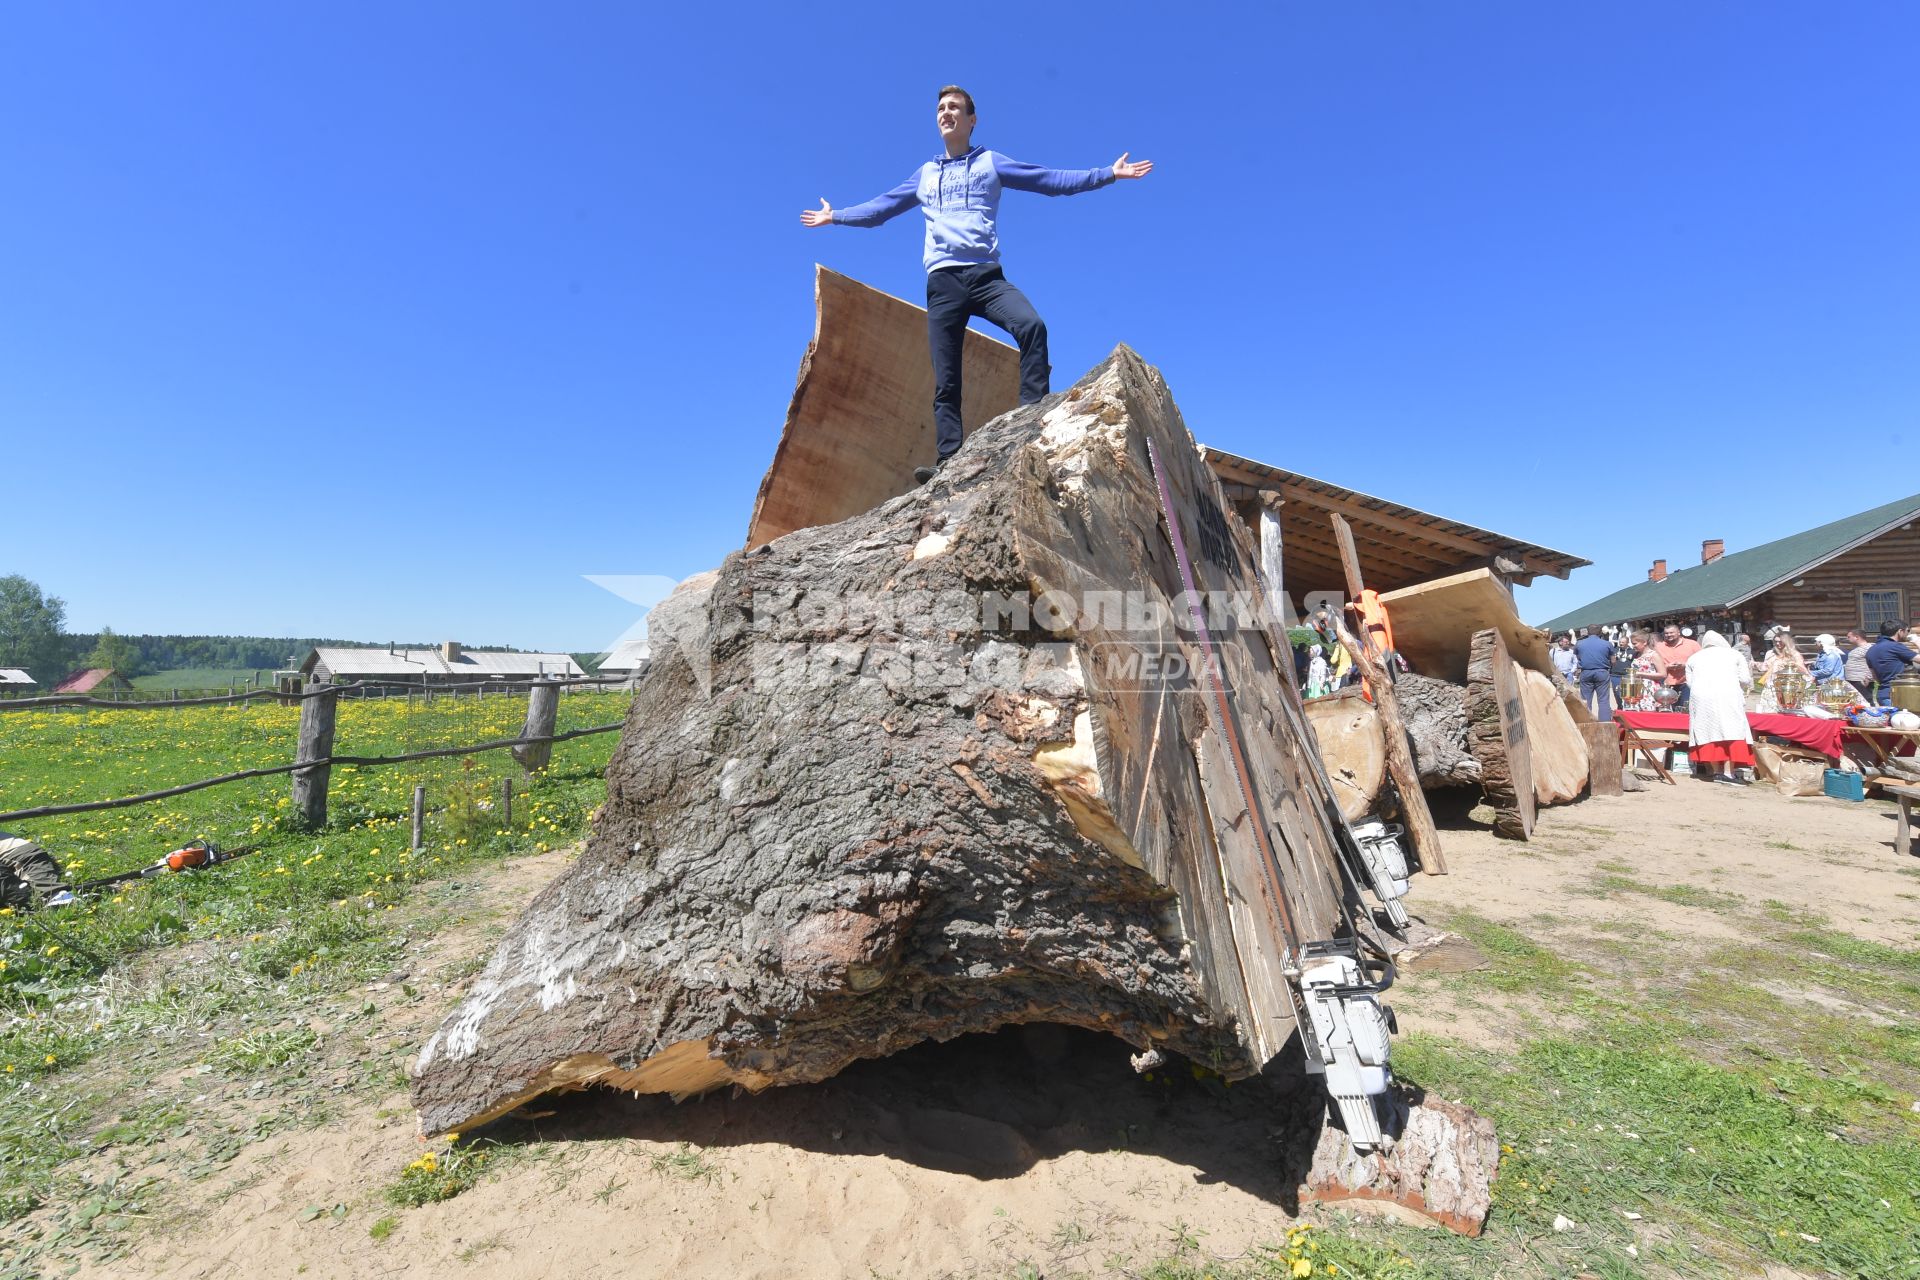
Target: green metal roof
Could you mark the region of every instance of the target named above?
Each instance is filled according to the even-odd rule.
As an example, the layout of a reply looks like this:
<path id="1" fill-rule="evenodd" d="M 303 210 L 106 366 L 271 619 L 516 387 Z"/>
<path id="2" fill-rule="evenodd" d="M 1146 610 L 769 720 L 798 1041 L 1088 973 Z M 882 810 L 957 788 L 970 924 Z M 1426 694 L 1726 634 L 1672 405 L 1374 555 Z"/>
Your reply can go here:
<path id="1" fill-rule="evenodd" d="M 1816 528 L 1723 557 L 1711 563 L 1672 572 L 1663 581 L 1643 581 L 1564 614 L 1542 625 L 1552 631 L 1730 608 L 1920 515 L 1920 495 L 1915 495 Z"/>

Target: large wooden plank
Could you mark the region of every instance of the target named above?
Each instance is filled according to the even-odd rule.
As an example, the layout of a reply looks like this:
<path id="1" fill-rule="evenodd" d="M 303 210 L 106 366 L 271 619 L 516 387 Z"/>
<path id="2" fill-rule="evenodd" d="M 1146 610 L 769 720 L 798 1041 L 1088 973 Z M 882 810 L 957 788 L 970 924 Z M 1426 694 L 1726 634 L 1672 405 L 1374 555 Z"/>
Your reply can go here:
<path id="1" fill-rule="evenodd" d="M 834 523 L 860 514 L 913 487 L 912 470 L 937 458 L 932 412 L 933 380 L 924 309 L 819 266 L 815 267 L 816 331 L 802 362 L 779 442 L 756 499 L 746 542 L 748 550 L 796 529 Z M 963 342 L 964 424 L 968 432 L 1018 405 L 1018 354 L 1016 349 L 969 329 Z"/>
<path id="2" fill-rule="evenodd" d="M 1471 637 L 1467 685 L 1469 746 L 1480 764 L 1486 801 L 1495 810 L 1494 831 L 1500 837 L 1528 840 L 1535 824 L 1536 805 L 1526 713 L 1517 668 L 1507 653 L 1503 637 L 1496 628 L 1486 628 Z"/>
<path id="3" fill-rule="evenodd" d="M 1481 568 L 1382 594 L 1381 599 L 1392 620 L 1397 647 L 1418 672 L 1464 683 L 1474 634 L 1489 627 L 1499 631 L 1509 657 L 1524 666 L 1551 676 L 1552 670 L 1546 633 L 1522 623 L 1509 594 L 1489 569 Z"/>
<path id="4" fill-rule="evenodd" d="M 1589 771 L 1588 748 L 1559 685 L 1537 671 L 1520 667 L 1516 673 L 1526 717 L 1531 771 L 1537 803 L 1547 805 L 1570 802 L 1579 798 L 1586 789 Z"/>

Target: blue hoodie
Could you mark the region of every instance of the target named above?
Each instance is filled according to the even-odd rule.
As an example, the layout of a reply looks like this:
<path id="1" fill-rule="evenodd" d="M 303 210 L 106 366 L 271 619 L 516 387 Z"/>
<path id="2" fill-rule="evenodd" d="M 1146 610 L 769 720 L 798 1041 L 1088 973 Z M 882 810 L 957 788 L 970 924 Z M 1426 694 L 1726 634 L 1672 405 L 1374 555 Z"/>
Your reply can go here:
<path id="1" fill-rule="evenodd" d="M 1003 188 L 1036 192 L 1052 196 L 1077 194 L 1111 184 L 1115 179 L 1111 166 L 1082 170 L 1055 170 L 1017 161 L 979 146 L 958 157 L 939 156 L 923 165 L 905 181 L 879 197 L 832 213 L 833 223 L 858 227 L 876 227 L 919 203 L 926 215 L 924 261 L 927 270 L 998 262 L 1000 256 L 996 225 L 998 206 Z"/>

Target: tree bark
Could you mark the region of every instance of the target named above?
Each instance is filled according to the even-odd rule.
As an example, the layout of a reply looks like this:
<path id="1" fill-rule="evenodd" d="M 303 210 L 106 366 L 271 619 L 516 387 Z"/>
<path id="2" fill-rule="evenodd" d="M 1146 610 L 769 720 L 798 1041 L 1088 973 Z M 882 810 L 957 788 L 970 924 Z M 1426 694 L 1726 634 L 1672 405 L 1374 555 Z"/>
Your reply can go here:
<path id="1" fill-rule="evenodd" d="M 1295 1033 L 1294 994 L 1284 973 L 1302 944 L 1342 930 L 1353 901 L 1309 758 L 1287 729 L 1289 696 L 1266 626 L 1210 617 L 1206 636 L 1191 621 L 1147 446 L 1159 457 L 1198 589 L 1258 596 L 1255 549 L 1199 455 L 1158 374 L 1123 347 L 1065 396 L 1017 410 L 976 431 L 935 481 L 837 525 L 800 529 L 729 560 L 708 580 L 684 587 L 649 618 L 653 658 L 608 771 L 608 796 L 583 856 L 533 902 L 416 1063 L 413 1096 L 429 1133 L 482 1123 L 547 1090 L 592 1084 L 686 1095 L 731 1082 L 751 1087 L 822 1080 L 859 1058 L 1010 1024 L 1051 1021 L 1108 1031 L 1138 1047 L 1170 1049 L 1236 1078 L 1261 1070 Z M 1030 618 L 1000 605 L 1024 597 Z"/>
<path id="2" fill-rule="evenodd" d="M 1536 801 L 1525 707 L 1519 680 L 1520 670 L 1508 655 L 1500 631 L 1488 629 L 1475 633 L 1471 641 L 1466 695 L 1469 745 L 1480 766 L 1486 801 L 1495 810 L 1494 834 L 1518 840 L 1529 840 L 1535 819 Z"/>
<path id="3" fill-rule="evenodd" d="M 1481 768 L 1468 747 L 1467 693 L 1464 685 L 1408 672 L 1397 677 L 1394 685 L 1423 788 L 1432 789 L 1449 786 L 1480 785 Z"/>

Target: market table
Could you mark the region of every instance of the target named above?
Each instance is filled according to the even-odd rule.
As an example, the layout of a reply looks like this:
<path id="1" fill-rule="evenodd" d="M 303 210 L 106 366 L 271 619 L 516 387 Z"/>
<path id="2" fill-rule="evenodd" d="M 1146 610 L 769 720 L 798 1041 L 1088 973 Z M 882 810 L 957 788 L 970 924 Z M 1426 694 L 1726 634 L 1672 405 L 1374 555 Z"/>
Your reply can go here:
<path id="1" fill-rule="evenodd" d="M 1920 740 L 1920 735 L 1896 730 L 1854 730 L 1843 720 L 1779 714 L 1749 713 L 1745 716 L 1755 736 L 1764 734 L 1796 743 L 1836 760 L 1840 758 L 1842 741 L 1849 733 L 1870 733 L 1891 734 L 1911 740 Z M 1616 711 L 1613 718 L 1631 729 L 1688 736 L 1690 717 L 1685 713 Z"/>

